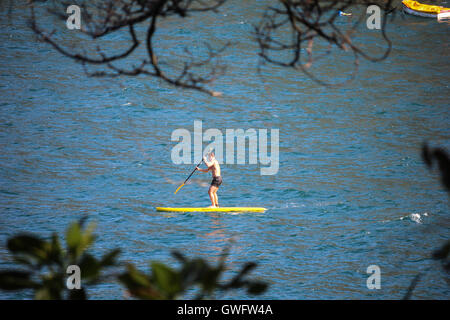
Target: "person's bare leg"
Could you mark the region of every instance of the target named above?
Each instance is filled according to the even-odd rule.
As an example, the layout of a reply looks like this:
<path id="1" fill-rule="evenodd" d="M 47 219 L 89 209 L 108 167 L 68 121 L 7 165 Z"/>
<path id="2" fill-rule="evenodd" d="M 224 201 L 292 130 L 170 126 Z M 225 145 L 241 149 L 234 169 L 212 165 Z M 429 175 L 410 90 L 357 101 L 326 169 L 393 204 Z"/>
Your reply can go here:
<path id="1" fill-rule="evenodd" d="M 212 186 L 211 185 L 208 192 L 212 205 L 211 207 L 215 207 L 215 202 L 214 191 L 214 187 Z"/>
<path id="2" fill-rule="evenodd" d="M 217 193 L 218 189 L 216 189 L 214 193 L 215 205 L 217 207 L 219 207 L 218 197 Z"/>

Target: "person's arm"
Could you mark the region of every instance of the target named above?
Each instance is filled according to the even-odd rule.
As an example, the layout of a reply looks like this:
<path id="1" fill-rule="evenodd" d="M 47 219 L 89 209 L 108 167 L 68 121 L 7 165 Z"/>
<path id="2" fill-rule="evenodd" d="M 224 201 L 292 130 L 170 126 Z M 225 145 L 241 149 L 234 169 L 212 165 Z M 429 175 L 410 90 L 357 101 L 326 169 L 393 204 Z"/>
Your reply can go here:
<path id="1" fill-rule="evenodd" d="M 197 170 L 201 172 L 206 173 L 210 171 L 212 167 L 211 163 L 208 162 L 206 157 L 203 157 L 203 160 L 208 167 L 207 169 L 202 169 L 198 167 L 200 166 L 197 166 Z"/>
<path id="2" fill-rule="evenodd" d="M 206 173 L 209 171 L 209 167 L 208 169 L 202 169 L 197 166 L 197 170 L 201 172 Z"/>
<path id="3" fill-rule="evenodd" d="M 205 157 L 204 155 L 203 160 L 205 164 L 208 168 L 208 170 L 207 171 L 211 170 L 214 164 L 214 162 L 209 162 L 206 156 Z"/>

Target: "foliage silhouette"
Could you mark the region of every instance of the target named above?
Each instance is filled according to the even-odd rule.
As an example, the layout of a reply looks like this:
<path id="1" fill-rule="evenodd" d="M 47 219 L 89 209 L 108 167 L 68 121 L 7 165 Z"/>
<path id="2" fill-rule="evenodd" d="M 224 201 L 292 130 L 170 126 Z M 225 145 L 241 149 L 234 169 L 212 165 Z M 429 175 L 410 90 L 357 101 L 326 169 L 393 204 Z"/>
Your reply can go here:
<path id="1" fill-rule="evenodd" d="M 219 97 L 222 93 L 208 88 L 216 79 L 225 73 L 226 67 L 220 60 L 220 55 L 231 43 L 227 43 L 215 50 L 209 43 L 205 43 L 205 54 L 192 54 L 192 47 L 185 47 L 182 65 L 178 66 L 158 58 L 157 49 L 159 42 L 156 34 L 162 20 L 171 17 L 177 18 L 181 28 L 188 29 L 194 13 L 199 18 L 207 12 L 217 12 L 227 0 L 109 0 L 101 1 L 81 0 L 76 2 L 81 11 L 82 23 L 80 33 L 99 45 L 88 55 L 85 47 L 80 50 L 69 49 L 56 34 L 56 28 L 49 30 L 49 26 L 42 27 L 38 17 L 45 11 L 65 22 L 67 18 L 66 10 L 74 1 L 50 0 L 46 1 L 30 0 L 31 16 L 30 26 L 42 41 L 49 43 L 55 50 L 81 64 L 89 76 L 100 77 L 135 76 L 142 75 L 158 78 L 171 85 L 185 89 L 193 89 Z M 388 15 L 396 11 L 391 0 L 278 0 L 267 2 L 267 8 L 258 25 L 255 25 L 253 35 L 259 47 L 260 66 L 267 63 L 301 71 L 315 81 L 323 85 L 332 85 L 317 78 L 309 68 L 316 61 L 330 55 L 335 48 L 338 52 L 349 53 L 354 62 L 353 69 L 348 81 L 353 79 L 358 69 L 360 58 L 372 61 L 381 61 L 389 55 L 392 45 L 386 33 Z M 370 52 L 362 48 L 353 38 L 357 38 L 358 26 L 367 19 L 366 7 L 376 4 L 382 11 L 380 30 L 376 30 L 386 45 L 384 49 L 379 46 Z M 118 53 L 104 47 L 99 40 L 124 31 L 128 33 L 129 43 Z M 355 9 L 353 25 L 349 27 L 338 23 L 341 11 Z M 141 46 L 146 49 L 146 57 L 140 57 L 138 63 L 125 66 L 123 62 Z M 139 24 L 143 24 L 146 29 L 145 35 L 141 35 L 136 31 Z M 94 67 L 94 71 L 87 70 L 87 66 Z M 167 49 L 169 55 L 176 54 Z M 319 42 L 325 42 L 326 48 Z"/>
<path id="2" fill-rule="evenodd" d="M 215 292 L 226 291 L 235 289 L 246 288 L 248 295 L 257 295 L 262 293 L 268 288 L 265 282 L 245 279 L 245 276 L 256 267 L 256 263 L 251 262 L 244 265 L 237 275 L 225 283 L 220 283 L 220 278 L 226 269 L 225 264 L 225 258 L 227 254 L 222 254 L 221 258 L 217 266 L 210 266 L 208 262 L 199 258 L 189 259 L 179 252 L 175 251 L 171 254 L 182 264 L 178 271 L 158 262 L 153 262 L 151 265 L 152 272 L 149 276 L 139 271 L 131 264 L 127 264 L 127 271 L 118 277 L 120 280 L 134 297 L 142 299 L 175 299 L 185 294 L 188 289 L 199 288 L 199 292 L 194 299 L 210 298 Z"/>
<path id="3" fill-rule="evenodd" d="M 432 169 L 435 162 L 437 163 L 440 174 L 442 184 L 447 191 L 450 192 L 450 159 L 446 151 L 441 148 L 430 149 L 428 145 L 424 144 L 422 148 L 422 158 L 428 168 Z M 444 271 L 445 271 L 447 275 L 446 281 L 450 286 L 450 280 L 448 276 L 450 276 L 450 240 L 449 240 L 443 244 L 441 248 L 435 250 L 432 254 L 431 258 L 440 262 Z M 415 276 L 403 298 L 406 300 L 411 298 L 415 288 L 424 274 L 420 273 Z"/>
<path id="4" fill-rule="evenodd" d="M 97 284 L 107 278 L 102 275 L 103 270 L 116 265 L 116 258 L 121 250 L 117 249 L 110 251 L 98 259 L 87 252 L 96 238 L 93 234 L 94 224 L 90 224 L 84 229 L 85 217 L 79 221 L 71 224 L 68 228 L 66 234 L 66 248 L 62 247 L 58 236 L 55 232 L 49 240 L 44 240 L 36 236 L 28 234 L 23 234 L 12 237 L 7 242 L 7 247 L 16 263 L 20 266 L 22 270 L 12 270 L 0 271 L 0 290 L 20 290 L 29 289 L 34 290 L 34 299 L 87 299 L 87 293 L 84 286 L 80 289 L 68 290 L 66 284 L 67 275 L 66 270 L 69 265 L 76 265 L 80 267 L 83 284 L 88 286 Z"/>
<path id="5" fill-rule="evenodd" d="M 221 276 L 226 269 L 225 262 L 226 253 L 223 254 L 217 266 L 211 266 L 206 260 L 198 258 L 190 259 L 178 252 L 173 252 L 173 256 L 181 263 L 181 268 L 176 270 L 159 262 L 151 262 L 151 274 L 147 275 L 138 270 L 133 264 L 126 264 L 126 270 L 119 274 L 109 272 L 106 276 L 102 274 L 105 268 L 118 267 L 117 258 L 121 250 L 115 249 L 110 251 L 98 259 L 87 252 L 95 240 L 93 233 L 95 225 L 91 224 L 83 228 L 85 218 L 78 222 L 72 223 L 66 231 L 66 249 L 61 248 L 59 237 L 55 232 L 49 241 L 40 238 L 33 235 L 23 234 L 12 237 L 7 242 L 8 249 L 12 255 L 14 262 L 20 266 L 21 270 L 13 269 L 0 271 L 0 289 L 9 291 L 30 290 L 34 291 L 34 298 L 39 300 L 56 299 L 88 299 L 85 286 L 98 284 L 108 279 L 116 279 L 125 287 L 132 297 L 140 299 L 175 299 L 186 293 L 190 289 L 200 288 L 196 300 L 210 297 L 216 292 L 245 288 L 249 295 L 257 295 L 262 293 L 269 287 L 265 282 L 245 279 L 246 275 L 257 266 L 252 262 L 246 264 L 232 279 L 225 283 L 219 281 Z M 69 276 L 66 272 L 68 265 L 76 265 L 80 266 L 82 288 L 69 290 L 66 285 L 66 280 Z"/>

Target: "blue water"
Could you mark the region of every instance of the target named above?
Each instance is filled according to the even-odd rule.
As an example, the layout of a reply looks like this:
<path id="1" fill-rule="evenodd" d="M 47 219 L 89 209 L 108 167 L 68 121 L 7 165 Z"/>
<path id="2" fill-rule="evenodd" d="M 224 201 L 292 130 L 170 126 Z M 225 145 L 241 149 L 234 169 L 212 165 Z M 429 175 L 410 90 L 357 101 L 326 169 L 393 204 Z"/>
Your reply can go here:
<path id="1" fill-rule="evenodd" d="M 192 257 L 203 257 L 214 263 L 224 248 L 231 245 L 227 276 L 248 260 L 259 264 L 252 276 L 270 282 L 269 290 L 260 297 L 266 299 L 397 299 L 402 297 L 416 273 L 428 270 L 415 290 L 414 298 L 448 299 L 450 291 L 439 264 L 429 258 L 432 251 L 449 238 L 448 198 L 436 173 L 428 171 L 420 158 L 420 148 L 424 141 L 450 150 L 449 65 L 449 25 L 410 16 L 398 16 L 387 28 L 394 47 L 387 60 L 377 63 L 362 61 L 355 80 L 346 86 L 334 88 L 320 86 L 301 73 L 268 65 L 263 68 L 263 79 L 257 73 L 257 46 L 251 36 L 252 24 L 259 22 L 265 2 L 231 1 L 217 13 L 191 19 L 188 28 L 172 17 L 161 23 L 157 36 L 159 58 L 169 62 L 175 59 L 169 48 L 181 53 L 182 45 L 200 45 L 203 39 L 218 44 L 235 41 L 222 57 L 228 66 L 226 75 L 216 81 L 213 88 L 224 93 L 222 98 L 214 98 L 199 92 L 174 88 L 153 78 L 96 79 L 87 77 L 81 67 L 35 39 L 26 22 L 27 12 L 20 2 L 13 7 L 14 19 L 7 19 L 5 6 L 1 9 L 0 35 L 0 269 L 11 265 L 4 245 L 7 238 L 23 230 L 47 237 L 54 231 L 63 233 L 69 223 L 87 214 L 97 223 L 95 253 L 118 247 L 122 248 L 121 262 L 132 262 L 146 271 L 150 260 L 158 260 L 177 266 L 169 251 L 175 248 Z M 207 206 L 210 176 L 197 174 L 176 196 L 173 192 L 192 170 L 193 165 L 174 165 L 170 156 L 172 148 L 171 134 L 175 129 L 184 128 L 193 132 L 194 120 L 203 120 L 203 129 L 280 129 L 279 172 L 271 176 L 260 176 L 260 165 L 222 165 L 223 184 L 219 191 L 221 206 L 263 206 L 269 209 L 266 213 L 232 214 L 172 214 L 155 212 L 156 206 Z M 346 78 L 352 60 L 344 56 L 340 59 L 320 60 L 314 67 L 317 76 L 325 80 Z M 106 283 L 88 292 L 94 299 L 123 299 L 123 291 L 116 283 Z M 366 268 L 373 263 L 381 268 L 381 290 L 368 290 Z M 359 40 L 375 53 L 384 47 L 376 33 L 362 30 Z M 29 298 L 26 294 L 0 292 L 0 299 Z M 253 298 L 242 292 L 233 292 L 219 298 Z M 108 39 L 118 49 L 126 35 Z M 70 43 L 72 35 L 66 31 L 61 38 Z"/>

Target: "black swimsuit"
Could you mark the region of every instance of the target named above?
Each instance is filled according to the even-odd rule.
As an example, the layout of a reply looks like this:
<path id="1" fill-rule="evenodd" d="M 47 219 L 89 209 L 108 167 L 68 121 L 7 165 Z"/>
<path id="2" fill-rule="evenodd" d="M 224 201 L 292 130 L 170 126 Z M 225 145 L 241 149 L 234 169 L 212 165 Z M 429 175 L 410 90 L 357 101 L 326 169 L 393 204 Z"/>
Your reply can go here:
<path id="1" fill-rule="evenodd" d="M 217 177 L 213 177 L 213 179 L 211 183 L 211 186 L 214 186 L 218 188 L 222 183 L 222 177 L 220 176 L 215 176 Z"/>

